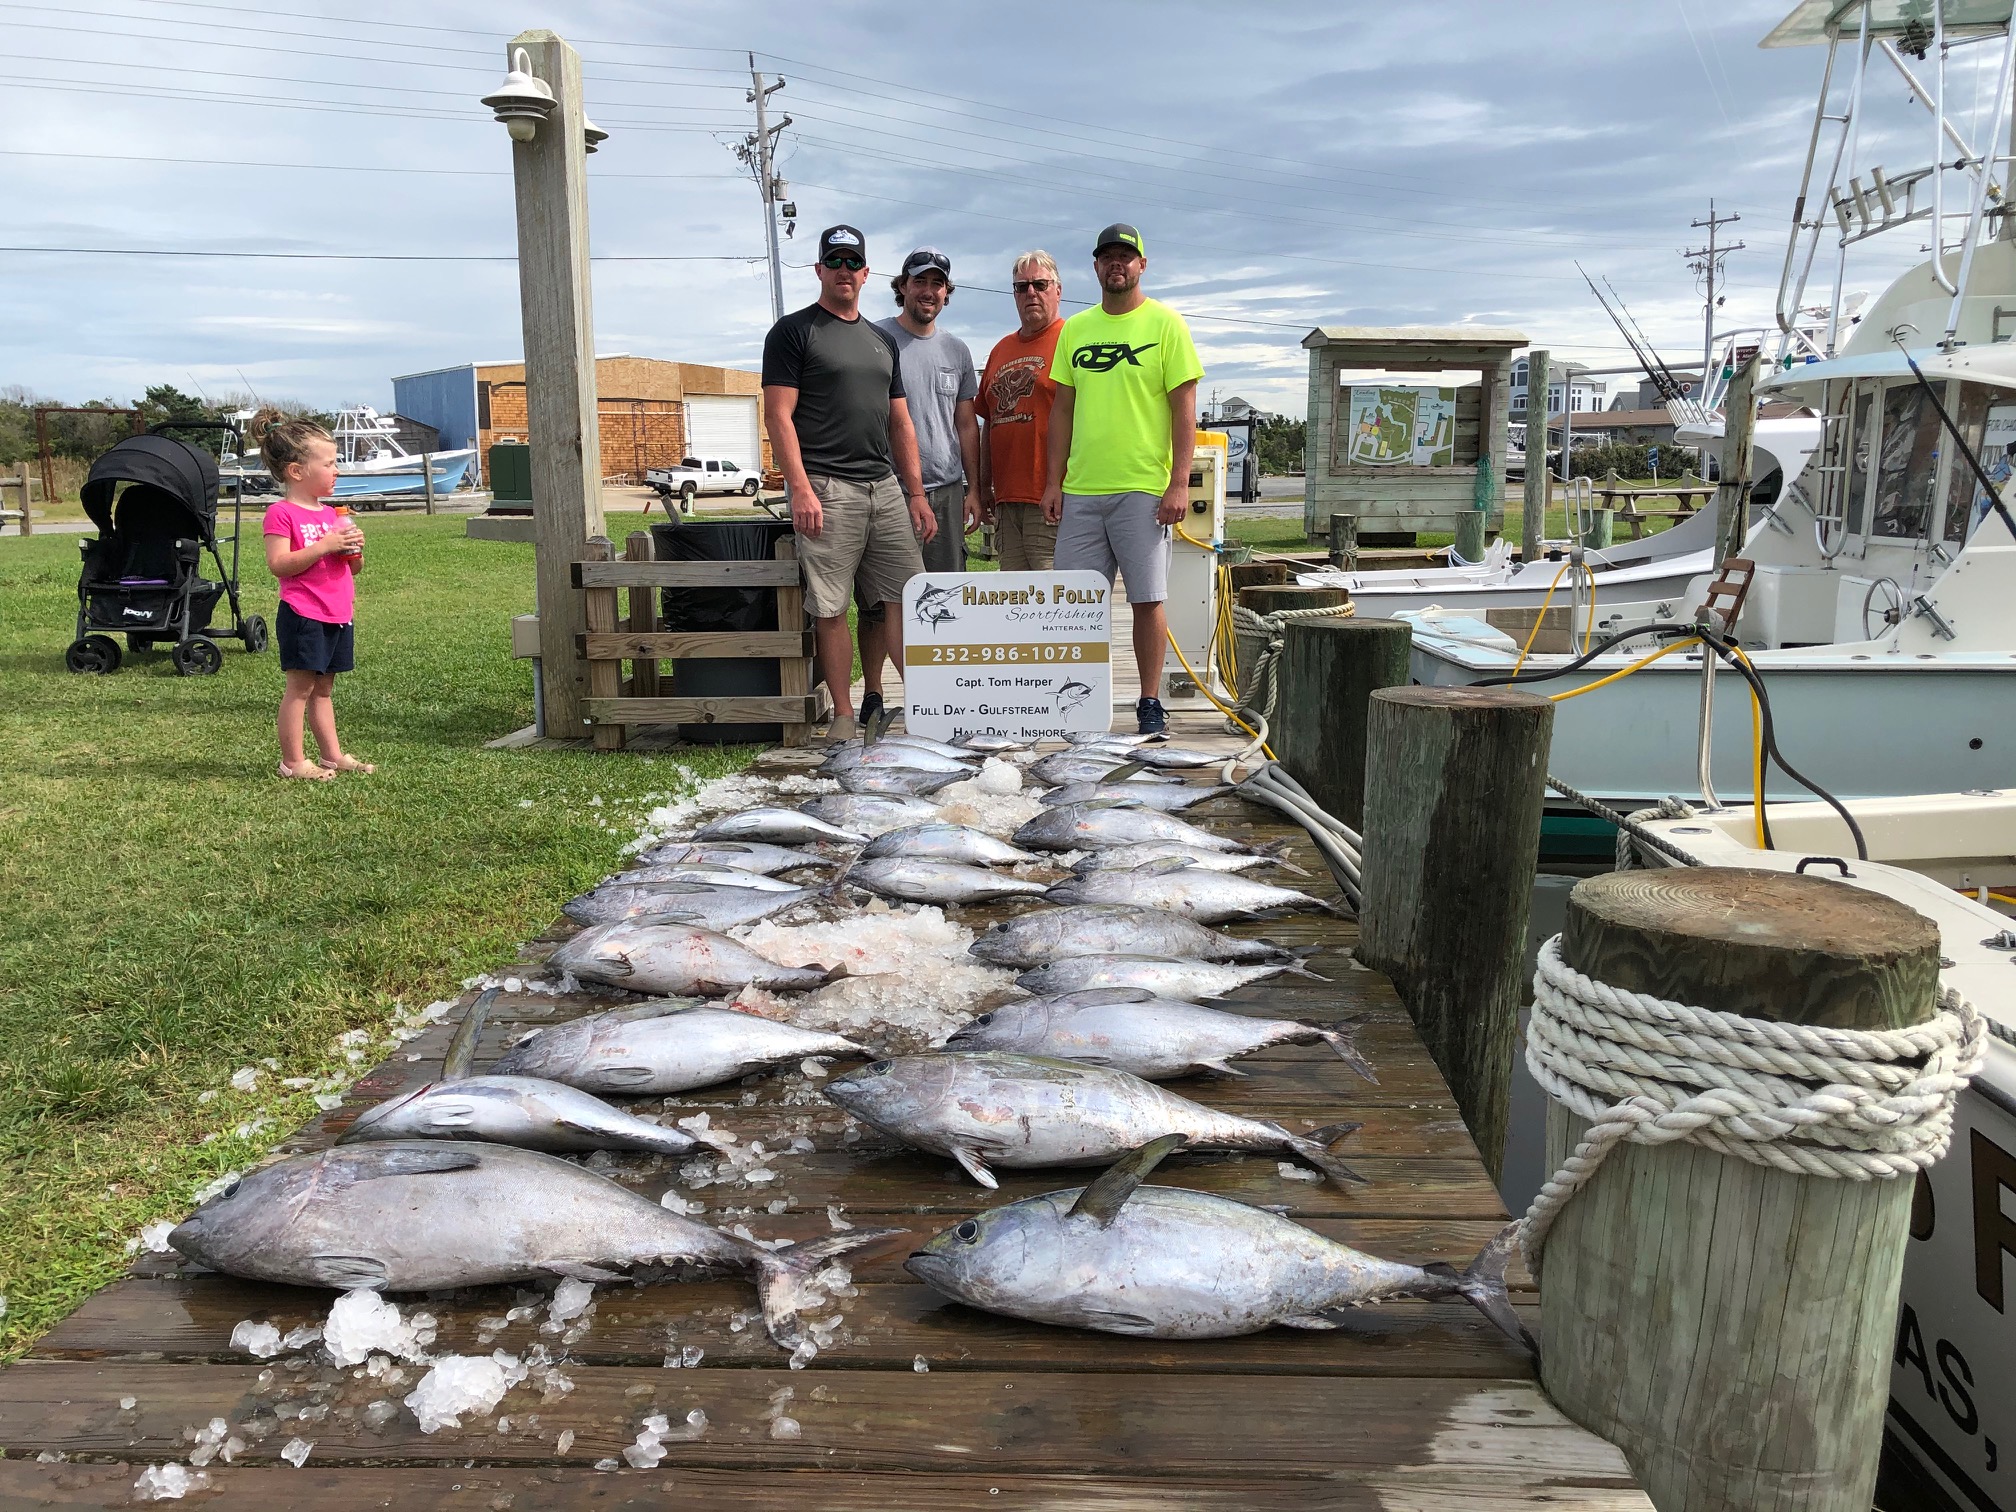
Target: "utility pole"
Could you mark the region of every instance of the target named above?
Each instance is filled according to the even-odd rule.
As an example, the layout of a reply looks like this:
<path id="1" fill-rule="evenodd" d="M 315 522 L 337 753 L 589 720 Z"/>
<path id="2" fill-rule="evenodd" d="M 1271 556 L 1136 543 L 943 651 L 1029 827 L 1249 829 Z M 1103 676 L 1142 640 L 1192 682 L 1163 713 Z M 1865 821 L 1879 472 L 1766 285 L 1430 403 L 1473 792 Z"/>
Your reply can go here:
<path id="1" fill-rule="evenodd" d="M 775 208 L 785 197 L 785 185 L 774 174 L 774 149 L 776 137 L 793 122 L 787 114 L 774 128 L 767 123 L 767 97 L 787 86 L 781 77 L 774 83 L 766 83 L 764 74 L 755 69 L 753 52 L 748 55 L 753 85 L 746 97 L 756 110 L 756 131 L 746 138 L 738 155 L 748 164 L 756 178 L 762 200 L 771 289 L 772 321 L 782 318 L 783 310 L 780 253 Z"/>
<path id="2" fill-rule="evenodd" d="M 1696 398 L 1705 411 L 1711 381 L 1710 366 L 1713 358 L 1714 328 L 1717 305 L 1717 283 L 1721 273 L 1721 263 L 1730 253 L 1745 249 L 1746 244 L 1741 242 L 1718 246 L 1717 235 L 1720 226 L 1740 221 L 1740 215 L 1717 216 L 1714 201 L 1711 197 L 1709 217 L 1690 222 L 1691 228 L 1707 230 L 1707 247 L 1698 249 L 1688 249 L 1681 254 L 1689 260 L 1689 267 L 1698 275 L 1705 277 L 1704 343 L 1702 368 Z"/>

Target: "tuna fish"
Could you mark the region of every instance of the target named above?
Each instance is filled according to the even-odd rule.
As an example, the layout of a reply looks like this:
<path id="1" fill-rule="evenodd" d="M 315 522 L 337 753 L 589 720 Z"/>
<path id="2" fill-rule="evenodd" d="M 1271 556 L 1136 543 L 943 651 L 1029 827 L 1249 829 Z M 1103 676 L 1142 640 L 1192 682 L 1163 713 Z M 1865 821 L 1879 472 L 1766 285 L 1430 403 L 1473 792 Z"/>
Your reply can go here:
<path id="1" fill-rule="evenodd" d="M 1513 1339 L 1532 1345 L 1506 1295 L 1505 1270 L 1516 1243 L 1518 1224 L 1501 1229 L 1464 1273 L 1438 1262 L 1419 1267 L 1366 1255 L 1264 1209 L 1179 1187 L 1142 1186 L 1143 1177 L 1181 1140 L 1173 1134 L 1130 1154 L 1088 1186 L 1051 1193 L 980 1213 L 935 1236 L 905 1262 L 911 1273 L 947 1296 L 976 1308 L 1035 1322 L 1162 1339 L 1208 1339 L 1250 1334 L 1275 1325 L 1323 1330 L 1347 1326 L 1352 1309 L 1394 1298 L 1465 1299 Z"/>
<path id="2" fill-rule="evenodd" d="M 1179 783 L 1184 779 L 1163 774 L 1138 770 L 1124 771 L 1131 763 L 1127 757 L 1087 755 L 1077 751 L 1053 753 L 1030 765 L 1026 770 L 1031 778 L 1048 785 L 1060 785 L 1068 783 L 1118 783 L 1123 781 L 1156 785 Z"/>
<path id="3" fill-rule="evenodd" d="M 970 772 L 931 772 L 905 767 L 863 766 L 839 773 L 837 779 L 844 793 L 878 795 L 926 795 L 961 781 L 970 780 Z"/>
<path id="4" fill-rule="evenodd" d="M 909 733 L 884 736 L 877 744 L 887 746 L 902 746 L 925 751 L 950 760 L 968 764 L 974 763 L 976 758 L 971 748 L 940 741 Z"/>
<path id="5" fill-rule="evenodd" d="M 830 869 L 838 865 L 836 861 L 809 852 L 756 842 L 720 842 L 666 841 L 645 850 L 636 859 L 646 867 L 681 864 L 726 867 L 767 876 L 803 867 Z"/>
<path id="6" fill-rule="evenodd" d="M 579 923 L 590 926 L 626 921 L 699 925 L 717 932 L 759 921 L 784 910 L 831 894 L 831 889 L 792 889 L 785 891 L 679 883 L 633 885 L 609 883 L 562 906 L 564 914 Z"/>
<path id="7" fill-rule="evenodd" d="M 948 1038 L 947 1049 L 994 1050 L 1061 1058 L 1118 1069 L 1152 1081 L 1207 1072 L 1243 1076 L 1229 1061 L 1275 1045 L 1328 1043 L 1361 1077 L 1376 1083 L 1377 1079 L 1347 1030 L 1293 1020 L 1264 1019 L 1159 997 L 1143 989 L 1097 989 L 1054 998 L 1010 1001 L 980 1016 Z"/>
<path id="8" fill-rule="evenodd" d="M 939 772 L 959 772 L 969 776 L 977 771 L 981 759 L 977 753 L 968 753 L 962 758 L 953 758 L 912 746 L 879 742 L 870 746 L 843 745 L 835 749 L 816 770 L 827 777 L 863 766 L 892 766 Z"/>
<path id="9" fill-rule="evenodd" d="M 932 904 L 976 904 L 1019 895 L 1042 895 L 1046 885 L 963 863 L 911 857 L 890 857 L 859 862 L 846 873 L 843 881 L 889 899 Z"/>
<path id="10" fill-rule="evenodd" d="M 1112 904 L 1100 904 L 1040 910 L 996 923 L 972 942 L 970 953 L 994 964 L 1015 967 L 1032 967 L 1077 956 L 1111 954 L 1170 956 L 1212 961 L 1282 962 L 1293 959 L 1292 953 L 1267 941 L 1241 939 L 1209 928 L 1172 912 Z"/>
<path id="11" fill-rule="evenodd" d="M 604 885 L 622 885 L 641 886 L 664 883 L 680 883 L 714 887 L 730 887 L 769 892 L 792 892 L 798 890 L 799 884 L 731 866 L 675 863 L 634 868 L 608 878 Z"/>
<path id="12" fill-rule="evenodd" d="M 1273 854 L 1238 854 L 1214 852 L 1172 842 L 1159 842 L 1089 852 L 1072 866 L 1073 873 L 1081 876 L 1094 871 L 1131 870 L 1170 856 L 1184 858 L 1207 871 L 1244 872 L 1268 864 L 1301 875 L 1308 875 L 1303 869 Z"/>
<path id="13" fill-rule="evenodd" d="M 1128 753 L 1129 758 L 1151 768 L 1163 770 L 1198 769 L 1224 765 L 1228 758 L 1228 753 L 1215 753 L 1151 743 L 1134 746 Z"/>
<path id="14" fill-rule="evenodd" d="M 1088 850 L 1162 842 L 1174 842 L 1216 852 L 1249 854 L 1262 853 L 1258 848 L 1225 838 L 1166 814 L 1125 803 L 1092 802 L 1062 805 L 1047 811 L 1024 824 L 1012 837 L 1015 844 L 1038 850 Z"/>
<path id="15" fill-rule="evenodd" d="M 498 1075 L 542 1077 L 586 1090 L 629 1095 L 665 1095 L 717 1084 L 777 1065 L 813 1057 L 864 1056 L 870 1052 L 842 1037 L 803 1029 L 729 1009 L 689 1004 L 645 1004 L 556 1024 L 511 1048 L 491 1068 Z"/>
<path id="16" fill-rule="evenodd" d="M 788 967 L 772 962 L 722 934 L 694 925 L 653 925 L 624 921 L 589 927 L 562 944 L 549 959 L 552 965 L 576 976 L 646 994 L 732 994 L 748 984 L 775 990 L 811 990 L 844 973 L 844 968 Z"/>
<path id="17" fill-rule="evenodd" d="M 478 1039 L 498 990 L 485 991 L 468 1010 L 446 1053 L 441 1079 L 416 1091 L 366 1108 L 340 1137 L 338 1143 L 409 1139 L 477 1140 L 561 1153 L 608 1149 L 634 1149 L 682 1156 L 695 1148 L 698 1142 L 680 1130 L 665 1128 L 615 1108 L 582 1091 L 555 1081 L 534 1077 L 470 1074 Z"/>
<path id="18" fill-rule="evenodd" d="M 1075 749 L 1104 746 L 1124 751 L 1159 739 L 1154 735 L 1108 732 L 1083 732 L 1067 733 L 1064 738 L 1068 745 Z"/>
<path id="19" fill-rule="evenodd" d="M 351 1144 L 275 1162 L 246 1175 L 172 1231 L 168 1242 L 184 1256 L 213 1269 L 248 1279 L 331 1288 L 415 1292 L 566 1277 L 590 1281 L 667 1278 L 691 1267 L 754 1274 L 770 1337 L 784 1348 L 800 1339 L 799 1315 L 822 1296 L 806 1284 L 827 1261 L 885 1237 L 890 1230 L 858 1231 L 824 1237 L 773 1252 L 670 1211 L 614 1182 L 554 1156 L 502 1146 L 419 1141 Z"/>
<path id="20" fill-rule="evenodd" d="M 749 840 L 791 845 L 821 840 L 847 844 L 862 844 L 866 836 L 841 828 L 801 811 L 771 807 L 760 807 L 716 818 L 696 832 L 696 840 Z"/>
<path id="21" fill-rule="evenodd" d="M 1018 848 L 979 829 L 959 825 L 929 822 L 883 833 L 861 851 L 861 860 L 903 856 L 959 862 L 971 865 L 998 865 L 1039 862 L 1042 857 Z"/>
<path id="22" fill-rule="evenodd" d="M 1052 886 L 1046 896 L 1058 903 L 1105 903 L 1166 910 L 1207 923 L 1254 916 L 1267 911 L 1283 909 L 1338 911 L 1331 903 L 1296 890 L 1275 887 L 1245 877 L 1197 868 L 1182 858 L 1167 858 L 1133 870 L 1092 872 Z"/>
<path id="23" fill-rule="evenodd" d="M 1249 964 L 1223 963 L 1159 956 L 1115 953 L 1087 955 L 1058 960 L 1020 974 L 1016 984 L 1035 996 L 1051 996 L 1098 988 L 1129 987 L 1145 989 L 1158 996 L 1186 1000 L 1221 997 L 1241 987 L 1286 972 L 1326 981 L 1293 957 L 1276 963 Z"/>
<path id="24" fill-rule="evenodd" d="M 1063 784 L 1042 795 L 1039 801 L 1044 807 L 1090 802 L 1115 796 L 1117 788 L 1129 802 L 1165 812 L 1182 811 L 1236 791 L 1231 785 L 1204 786 L 1182 782 L 1142 784 L 1131 780 L 1124 783 L 1074 782 Z"/>
<path id="25" fill-rule="evenodd" d="M 998 1186 L 988 1163 L 1014 1168 L 1101 1164 L 1165 1134 L 1180 1133 L 1198 1148 L 1290 1151 L 1341 1183 L 1363 1180 L 1337 1157 L 1336 1148 L 1358 1125 L 1336 1125 L 1299 1136 L 1274 1123 L 1243 1118 L 1197 1104 L 1127 1073 L 1060 1059 L 987 1051 L 899 1057 L 862 1067 L 825 1083 L 824 1095 L 850 1114 L 915 1147 L 952 1158 L 983 1187 Z"/>
<path id="26" fill-rule="evenodd" d="M 938 805 L 925 798 L 900 795 L 829 794 L 809 800 L 800 806 L 801 812 L 817 819 L 863 833 L 863 838 L 892 829 L 929 820 L 939 813 Z"/>
<path id="27" fill-rule="evenodd" d="M 1004 735 L 982 732 L 978 732 L 964 737 L 956 743 L 963 750 L 988 754 L 997 754 L 1027 750 L 1031 747 L 1028 742 L 1015 740 Z"/>

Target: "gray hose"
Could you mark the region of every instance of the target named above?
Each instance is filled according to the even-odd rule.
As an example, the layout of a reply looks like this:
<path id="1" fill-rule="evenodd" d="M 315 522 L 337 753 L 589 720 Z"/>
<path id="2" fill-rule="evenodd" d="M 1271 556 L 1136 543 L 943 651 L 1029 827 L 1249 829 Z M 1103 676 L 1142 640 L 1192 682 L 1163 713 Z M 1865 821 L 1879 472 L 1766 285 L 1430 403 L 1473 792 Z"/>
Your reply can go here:
<path id="1" fill-rule="evenodd" d="M 1309 794 L 1275 763 L 1268 762 L 1236 786 L 1239 795 L 1283 813 L 1305 829 L 1324 858 L 1343 896 L 1355 912 L 1362 907 L 1360 836 L 1320 808 Z"/>

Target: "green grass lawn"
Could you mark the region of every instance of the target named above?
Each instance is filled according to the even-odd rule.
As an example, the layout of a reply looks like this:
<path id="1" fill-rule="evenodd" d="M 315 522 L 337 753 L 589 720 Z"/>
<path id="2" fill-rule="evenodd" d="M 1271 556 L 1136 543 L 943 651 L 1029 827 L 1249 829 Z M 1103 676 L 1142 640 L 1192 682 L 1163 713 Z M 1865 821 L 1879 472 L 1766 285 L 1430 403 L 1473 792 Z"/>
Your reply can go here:
<path id="1" fill-rule="evenodd" d="M 647 756 L 486 750 L 483 743 L 531 722 L 530 664 L 509 659 L 508 616 L 533 608 L 531 547 L 464 539 L 461 517 L 372 516 L 359 598 L 358 672 L 339 678 L 335 703 L 345 747 L 379 764 L 378 774 L 319 783 L 277 781 L 273 720 L 282 678 L 274 651 L 252 657 L 228 642 L 219 676 L 180 679 L 161 653 L 134 657 L 113 677 L 68 675 L 61 659 L 73 632 L 78 536 L 0 540 L 0 671 L 8 715 L 0 727 L 0 875 L 7 879 L 0 932 L 0 1358 L 10 1356 L 124 1266 L 123 1242 L 147 1221 L 186 1212 L 195 1186 L 251 1161 L 316 1109 L 309 1093 L 279 1088 L 281 1078 L 325 1077 L 346 1067 L 336 1036 L 360 1027 L 380 1034 L 399 1011 L 455 995 L 462 978 L 507 964 L 516 943 L 546 929 L 564 901 L 611 867 L 653 803 L 746 762 L 747 748 Z M 256 539 L 248 522 L 247 608 L 272 618 L 277 597 Z M 229 1086 L 244 1066 L 263 1072 L 250 1093 Z"/>

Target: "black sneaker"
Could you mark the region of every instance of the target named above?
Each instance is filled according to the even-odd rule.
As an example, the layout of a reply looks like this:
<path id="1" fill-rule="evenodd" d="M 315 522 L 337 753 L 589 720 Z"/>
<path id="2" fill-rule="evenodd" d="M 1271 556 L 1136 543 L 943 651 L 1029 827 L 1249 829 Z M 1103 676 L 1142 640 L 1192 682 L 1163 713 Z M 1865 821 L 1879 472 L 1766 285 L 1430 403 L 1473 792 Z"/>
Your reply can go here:
<path id="1" fill-rule="evenodd" d="M 885 704 L 883 695 L 878 691 L 864 691 L 858 710 L 858 723 L 868 739 L 875 739 L 877 732 L 877 721 L 883 717 Z"/>
<path id="2" fill-rule="evenodd" d="M 1144 697 L 1137 701 L 1137 732 L 1144 735 L 1163 735 L 1166 730 L 1166 713 L 1158 698 Z"/>

